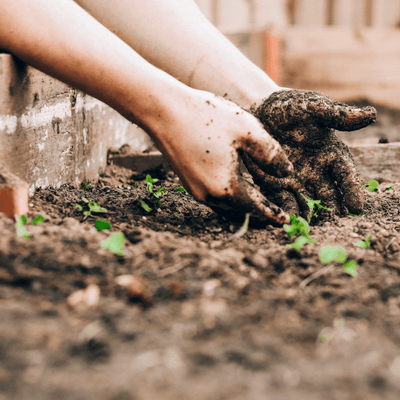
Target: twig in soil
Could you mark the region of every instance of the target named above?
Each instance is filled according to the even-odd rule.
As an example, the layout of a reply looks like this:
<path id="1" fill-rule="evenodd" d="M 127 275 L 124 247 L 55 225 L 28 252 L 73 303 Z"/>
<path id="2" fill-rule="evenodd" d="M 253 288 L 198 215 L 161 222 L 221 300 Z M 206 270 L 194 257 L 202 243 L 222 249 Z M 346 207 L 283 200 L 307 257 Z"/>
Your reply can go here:
<path id="1" fill-rule="evenodd" d="M 190 264 L 191 263 L 186 261 L 188 260 L 185 260 L 180 262 L 170 267 L 166 268 L 159 272 L 159 277 L 164 277 L 166 276 L 177 272 Z"/>
<path id="2" fill-rule="evenodd" d="M 238 231 L 227 239 L 224 241 L 226 242 L 230 241 L 236 238 L 240 238 L 240 237 L 244 236 L 248 229 L 250 214 L 251 213 L 246 213 L 244 224 L 242 226 Z"/>
<path id="3" fill-rule="evenodd" d="M 300 285 L 299 284 L 299 289 L 303 289 L 312 281 L 316 279 L 321 276 L 330 271 L 333 271 L 333 267 L 331 266 L 327 266 L 325 267 L 311 275 L 309 277 L 302 281 Z"/>

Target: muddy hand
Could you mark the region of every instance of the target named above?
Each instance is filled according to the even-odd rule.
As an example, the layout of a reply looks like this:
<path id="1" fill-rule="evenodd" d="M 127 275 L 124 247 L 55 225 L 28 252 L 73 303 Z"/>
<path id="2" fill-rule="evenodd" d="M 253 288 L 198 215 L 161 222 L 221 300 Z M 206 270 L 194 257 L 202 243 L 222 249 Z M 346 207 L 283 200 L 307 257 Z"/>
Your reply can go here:
<path id="1" fill-rule="evenodd" d="M 293 172 L 293 168 L 280 144 L 267 133 L 256 118 L 233 103 L 206 92 L 193 91 L 176 117 L 170 118 L 167 125 L 163 125 L 162 134 L 154 135 L 156 143 L 180 178 L 185 188 L 198 200 L 209 206 L 215 211 L 231 220 L 243 220 L 246 213 L 251 213 L 256 219 L 281 225 L 288 222 L 288 215 L 273 204 L 239 175 L 239 154 L 246 154 L 262 171 L 266 171 L 270 174 L 281 177 L 286 176 Z"/>
<path id="2" fill-rule="evenodd" d="M 358 173 L 352 156 L 348 148 L 335 134 L 335 130 L 346 131 L 357 130 L 367 126 L 376 120 L 376 110 L 372 107 L 359 108 L 340 103 L 319 92 L 298 90 L 282 90 L 274 93 L 268 98 L 254 111 L 254 115 L 261 121 L 268 132 L 282 145 L 295 169 L 295 175 L 281 179 L 273 177 L 265 173 L 244 154 L 243 161 L 256 182 L 266 196 L 290 214 L 301 214 L 305 215 L 308 211 L 308 207 L 302 195 L 314 200 L 321 200 L 321 204 L 334 210 L 335 214 L 342 215 L 344 204 L 351 213 L 360 214 L 363 209 L 364 200 Z"/>

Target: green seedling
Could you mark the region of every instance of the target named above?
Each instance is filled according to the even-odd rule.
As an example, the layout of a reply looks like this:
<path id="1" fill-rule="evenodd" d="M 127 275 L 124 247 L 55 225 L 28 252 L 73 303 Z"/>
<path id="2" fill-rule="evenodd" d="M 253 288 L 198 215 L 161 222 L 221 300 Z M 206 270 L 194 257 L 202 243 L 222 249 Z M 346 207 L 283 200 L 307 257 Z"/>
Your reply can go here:
<path id="1" fill-rule="evenodd" d="M 142 207 L 145 211 L 150 212 L 151 210 L 151 208 L 141 199 L 139 199 L 140 202 Z"/>
<path id="2" fill-rule="evenodd" d="M 185 193 L 185 194 L 189 194 L 188 193 L 185 188 L 181 187 L 176 188 L 174 189 Z"/>
<path id="3" fill-rule="evenodd" d="M 385 188 L 385 190 L 389 190 L 388 191 L 394 188 L 394 184 L 392 184 L 388 186 Z"/>
<path id="4" fill-rule="evenodd" d="M 86 203 L 87 203 L 90 210 L 91 211 L 84 211 L 83 214 L 89 216 L 94 216 L 90 213 L 95 212 L 102 212 L 104 213 L 109 212 L 104 208 L 102 207 L 93 200 L 90 201 L 83 197 L 82 196 L 82 200 Z M 76 208 L 80 211 L 84 210 L 83 209 L 81 205 L 76 205 L 75 208 Z"/>
<path id="5" fill-rule="evenodd" d="M 359 241 L 356 243 L 354 243 L 354 245 L 359 247 L 363 249 L 369 249 L 371 248 L 370 243 L 370 241 L 373 235 L 371 234 L 366 237 L 365 241 Z"/>
<path id="6" fill-rule="evenodd" d="M 305 199 L 310 210 L 310 214 L 307 216 L 309 224 L 311 221 L 312 217 L 318 217 L 317 211 L 322 209 L 330 211 L 334 211 L 332 209 L 325 207 L 320 204 L 321 200 L 312 200 L 305 197 L 303 193 L 301 193 L 301 196 Z M 316 211 L 314 213 L 314 211 L 316 207 Z"/>
<path id="7" fill-rule="evenodd" d="M 85 185 L 85 189 L 87 189 L 90 184 L 91 183 L 89 183 Z"/>
<path id="8" fill-rule="evenodd" d="M 105 249 L 108 249 L 116 254 L 120 255 L 124 255 L 123 251 L 121 249 L 123 246 L 125 241 L 125 237 L 123 233 L 119 232 L 116 232 L 111 234 L 109 238 L 101 243 L 101 247 Z"/>
<path id="9" fill-rule="evenodd" d="M 20 236 L 25 238 L 29 238 L 32 236 L 25 230 L 25 225 L 27 225 L 27 218 L 24 214 L 22 216 L 16 219 L 16 228 L 18 236 Z M 44 221 L 44 217 L 41 215 L 39 215 L 34 218 L 32 225 L 37 225 L 42 222 Z"/>
<path id="10" fill-rule="evenodd" d="M 25 215 L 22 215 L 22 216 L 16 219 L 16 228 L 18 236 L 20 236 L 25 238 L 29 238 L 32 236 L 26 231 L 25 226 L 27 223 L 27 219 Z"/>
<path id="11" fill-rule="evenodd" d="M 333 261 L 343 264 L 343 271 L 355 277 L 358 264 L 353 260 L 347 261 L 347 256 L 346 252 L 344 248 L 339 246 L 327 246 L 320 249 L 320 254 L 319 254 L 321 262 L 325 264 L 328 264 Z"/>
<path id="12" fill-rule="evenodd" d="M 250 181 L 246 179 L 247 182 L 253 186 L 253 183 Z"/>
<path id="13" fill-rule="evenodd" d="M 168 192 L 166 189 L 165 191 L 163 187 L 161 187 L 154 193 L 154 197 L 158 198 L 167 194 Z"/>
<path id="14" fill-rule="evenodd" d="M 297 217 L 294 213 L 290 218 L 290 225 L 284 225 L 285 230 L 292 239 L 298 232 L 301 235 L 291 244 L 287 244 L 288 247 L 292 247 L 299 251 L 300 251 L 303 245 L 309 243 L 316 243 L 316 241 L 309 236 L 310 229 L 309 225 L 305 219 L 301 217 Z"/>
<path id="15" fill-rule="evenodd" d="M 363 216 L 364 215 L 363 211 L 362 213 L 358 215 L 356 214 L 348 213 L 349 216 L 357 217 L 358 216 Z"/>
<path id="16" fill-rule="evenodd" d="M 323 341 L 323 343 L 331 340 L 332 339 L 332 335 L 331 334 L 327 334 L 323 336 L 319 336 L 321 337 L 319 338 L 322 343 Z"/>
<path id="17" fill-rule="evenodd" d="M 112 224 L 108 221 L 104 221 L 100 219 L 97 219 L 95 225 L 96 228 L 99 232 L 105 229 L 110 229 L 111 225 Z"/>
<path id="18" fill-rule="evenodd" d="M 158 179 L 153 179 L 148 173 L 146 176 L 147 187 L 146 189 L 149 193 L 153 193 L 153 187 L 154 183 L 158 182 Z"/>
<path id="19" fill-rule="evenodd" d="M 367 184 L 362 187 L 364 191 L 368 186 L 368 188 L 369 192 L 372 192 L 379 191 L 379 182 L 375 180 L 370 180 Z"/>
<path id="20" fill-rule="evenodd" d="M 44 217 L 41 215 L 39 215 L 35 217 L 32 223 L 32 225 L 38 225 L 38 224 L 43 222 L 44 221 Z"/>

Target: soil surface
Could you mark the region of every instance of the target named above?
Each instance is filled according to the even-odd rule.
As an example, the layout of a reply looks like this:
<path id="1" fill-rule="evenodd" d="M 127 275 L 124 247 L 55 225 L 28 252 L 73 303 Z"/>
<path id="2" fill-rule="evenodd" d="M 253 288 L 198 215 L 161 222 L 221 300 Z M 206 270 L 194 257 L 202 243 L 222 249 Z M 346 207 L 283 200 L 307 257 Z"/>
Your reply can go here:
<path id="1" fill-rule="evenodd" d="M 299 253 L 286 245 L 292 242 L 283 228 L 268 226 L 264 229 L 249 228 L 243 237 L 231 239 L 241 224 L 232 225 L 186 194 L 174 189 L 181 185 L 173 173 L 158 176 L 155 190 L 162 186 L 169 192 L 160 198 L 160 208 L 155 212 L 151 193 L 147 192 L 144 177 L 117 166 L 108 166 L 105 174 L 88 186 L 72 184 L 56 189 L 38 189 L 30 200 L 31 210 L 25 230 L 31 234 L 30 239 L 19 236 L 14 222 L 0 215 L 0 400 L 81 400 L 157 400 L 228 400 L 399 399 L 400 385 L 400 183 L 388 192 L 384 181 L 379 192 L 365 192 L 365 215 L 317 222 L 310 230 L 317 244 L 306 244 Z M 356 277 L 345 274 L 341 265 L 333 262 L 334 269 L 326 269 L 319 259 L 319 249 L 327 243 L 344 247 L 350 259 L 359 264 Z M 113 232 L 124 232 L 125 242 L 120 255 L 100 246 Z M 82 212 L 89 209 L 83 198 L 98 202 L 107 212 L 84 216 Z M 363 240 L 372 233 L 371 249 L 357 248 L 353 243 Z M 96 219 L 111 221 L 111 230 L 96 231 Z M 302 281 L 325 268 L 324 274 L 301 286 Z M 45 221 L 37 225 L 30 224 L 37 215 L 44 215 Z M 140 205 L 140 198 L 154 208 L 149 213 Z"/>

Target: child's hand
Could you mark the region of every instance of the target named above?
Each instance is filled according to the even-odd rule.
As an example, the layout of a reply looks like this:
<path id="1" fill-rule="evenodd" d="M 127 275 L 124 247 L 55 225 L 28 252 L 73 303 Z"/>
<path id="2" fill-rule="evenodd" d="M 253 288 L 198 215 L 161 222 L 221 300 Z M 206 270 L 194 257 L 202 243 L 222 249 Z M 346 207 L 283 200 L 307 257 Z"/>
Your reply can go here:
<path id="1" fill-rule="evenodd" d="M 372 107 L 366 107 L 362 109 L 337 102 L 320 92 L 297 90 L 282 90 L 274 93 L 258 107 L 254 114 L 263 124 L 265 128 L 283 147 L 294 166 L 296 174 L 287 178 L 279 179 L 271 176 L 261 170 L 245 154 L 243 160 L 253 177 L 255 182 L 261 187 L 263 194 L 290 214 L 304 214 L 309 210 L 301 192 L 308 198 L 322 201 L 323 205 L 332 209 L 337 214 L 341 214 L 343 203 L 351 213 L 360 214 L 363 209 L 364 200 L 356 167 L 352 156 L 348 148 L 337 136 L 334 130 L 347 131 L 357 130 L 367 126 L 376 120 L 376 110 Z"/>

